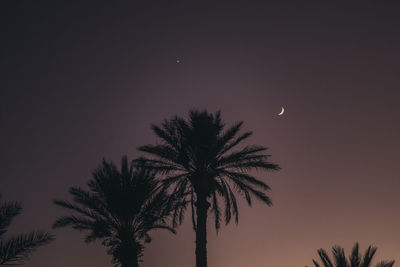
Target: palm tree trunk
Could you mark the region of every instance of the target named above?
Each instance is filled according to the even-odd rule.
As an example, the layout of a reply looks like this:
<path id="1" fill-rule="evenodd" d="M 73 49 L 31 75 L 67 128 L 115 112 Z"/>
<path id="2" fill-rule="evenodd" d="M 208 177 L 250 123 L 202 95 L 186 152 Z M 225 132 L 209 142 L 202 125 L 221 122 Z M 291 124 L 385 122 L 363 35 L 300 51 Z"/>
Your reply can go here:
<path id="1" fill-rule="evenodd" d="M 139 265 L 138 261 L 134 262 L 133 262 L 125 264 L 121 264 L 121 267 L 139 267 Z"/>
<path id="2" fill-rule="evenodd" d="M 125 262 L 121 262 L 121 267 L 139 267 L 139 264 L 138 259 L 134 259 L 136 260 L 133 260 Z"/>
<path id="3" fill-rule="evenodd" d="M 135 243 L 131 241 L 129 245 L 125 247 L 124 247 L 122 255 L 118 258 L 118 262 L 119 262 L 121 267 L 139 267 L 139 256 L 140 252 L 137 248 L 136 244 Z"/>
<path id="4" fill-rule="evenodd" d="M 197 223 L 196 228 L 196 248 L 195 252 L 196 256 L 196 267 L 207 267 L 207 212 L 210 205 L 207 201 L 205 197 L 200 197 L 196 202 Z"/>

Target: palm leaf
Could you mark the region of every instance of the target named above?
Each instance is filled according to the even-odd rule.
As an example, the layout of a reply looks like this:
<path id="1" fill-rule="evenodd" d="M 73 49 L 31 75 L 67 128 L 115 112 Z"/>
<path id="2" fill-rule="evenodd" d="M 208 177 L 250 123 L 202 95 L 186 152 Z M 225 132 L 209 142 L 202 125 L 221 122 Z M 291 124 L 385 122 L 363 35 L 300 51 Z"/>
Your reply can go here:
<path id="1" fill-rule="evenodd" d="M 0 237 L 6 232 L 11 223 L 13 218 L 21 213 L 22 208 L 20 203 L 16 202 L 5 202 L 7 203 L 2 203 L 0 207 Z M 0 194 L 0 198 L 1 200 L 1 196 Z"/>
<path id="2" fill-rule="evenodd" d="M 40 246 L 47 244 L 55 239 L 50 233 L 38 231 L 36 232 L 31 232 L 27 234 L 22 234 L 12 237 L 5 241 L 0 241 L 0 265 L 16 265 L 22 263 L 29 258 L 30 254 L 36 250 Z"/>

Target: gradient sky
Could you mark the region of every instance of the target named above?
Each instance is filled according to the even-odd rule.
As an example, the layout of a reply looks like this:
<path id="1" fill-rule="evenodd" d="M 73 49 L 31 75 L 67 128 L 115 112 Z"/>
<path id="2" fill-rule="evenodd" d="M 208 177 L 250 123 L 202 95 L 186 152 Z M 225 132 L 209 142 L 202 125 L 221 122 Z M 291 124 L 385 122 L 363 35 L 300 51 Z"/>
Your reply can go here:
<path id="1" fill-rule="evenodd" d="M 175 115 L 185 116 L 190 108 L 221 110 L 226 124 L 244 120 L 244 129 L 255 131 L 249 143 L 264 145 L 270 148 L 271 160 L 281 165 L 283 171 L 257 175 L 272 187 L 273 208 L 256 203 L 251 209 L 242 202 L 238 227 L 231 223 L 216 235 L 210 222 L 208 253 L 210 267 L 292 267 L 310 265 L 318 248 L 341 244 L 348 252 L 357 240 L 363 250 L 370 244 L 378 245 L 377 259 L 394 259 L 400 264 L 400 156 L 400 74 L 400 5 L 392 1 L 364 1 L 351 4 L 323 1 L 212 1 L 138 1 L 129 4 L 66 4 L 16 0 L 1 1 L 0 100 L 0 190 L 5 200 L 20 200 L 24 207 L 23 214 L 14 221 L 9 233 L 41 229 L 49 230 L 53 220 L 65 212 L 51 203 L 54 198 L 66 198 L 69 186 L 84 186 L 103 157 L 117 162 L 124 153 L 132 158 L 140 156 L 135 147 L 156 141 L 149 125 Z M 101 267 L 112 266 L 101 245 L 84 245 L 80 233 L 67 229 L 56 230 L 57 241 L 37 251 L 25 267 Z M 194 267 L 194 233 L 188 216 L 176 236 L 161 231 L 153 233 L 153 241 L 145 250 L 143 267 Z M 277 116 L 282 106 L 286 108 L 285 116 Z"/>

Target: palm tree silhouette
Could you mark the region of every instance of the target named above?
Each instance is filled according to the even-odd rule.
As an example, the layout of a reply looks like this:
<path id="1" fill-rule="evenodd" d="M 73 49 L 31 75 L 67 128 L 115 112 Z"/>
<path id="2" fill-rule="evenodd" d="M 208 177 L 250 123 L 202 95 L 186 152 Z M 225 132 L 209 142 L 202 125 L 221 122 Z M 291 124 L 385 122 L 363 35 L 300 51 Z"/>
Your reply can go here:
<path id="1" fill-rule="evenodd" d="M 52 227 L 56 228 L 70 226 L 75 229 L 88 232 L 84 241 L 88 243 L 99 239 L 108 249 L 108 254 L 112 255 L 114 265 L 125 267 L 138 267 L 145 243 L 151 242 L 150 231 L 154 229 L 166 229 L 175 234 L 175 230 L 168 225 L 168 217 L 174 213 L 179 202 L 168 196 L 161 187 L 153 172 L 135 167 L 128 163 L 128 158 L 123 156 L 120 172 L 113 163 L 104 161 L 92 174 L 92 178 L 88 183 L 89 191 L 74 187 L 69 188 L 69 192 L 73 197 L 73 202 L 58 200 L 53 201 L 57 205 L 73 211 L 76 215 L 70 215 L 58 218 Z"/>
<path id="2" fill-rule="evenodd" d="M 189 114 L 189 121 L 177 116 L 169 120 L 165 120 L 161 126 L 152 125 L 152 130 L 161 140 L 159 144 L 139 147 L 140 150 L 152 156 L 148 158 L 144 157 L 138 159 L 136 163 L 165 175 L 163 183 L 166 188 L 172 187 L 172 194 L 178 198 L 185 199 L 186 203 L 190 203 L 193 227 L 196 232 L 196 267 L 207 267 L 207 252 L 206 248 L 207 238 L 207 217 L 210 206 L 215 218 L 215 226 L 218 231 L 220 227 L 221 217 L 221 210 L 219 206 L 219 197 L 224 201 L 224 211 L 225 223 L 228 224 L 233 213 L 237 224 L 238 220 L 238 207 L 234 191 L 244 196 L 250 206 L 252 202 L 252 195 L 268 205 L 272 204 L 271 199 L 264 193 L 270 189 L 268 185 L 252 176 L 249 172 L 256 169 L 267 170 L 279 170 L 279 166 L 267 161 L 269 156 L 263 153 L 267 148 L 260 146 L 245 146 L 237 150 L 233 151 L 244 140 L 251 136 L 252 132 L 239 133 L 243 122 L 235 124 L 224 131 L 225 125 L 221 120 L 220 111 L 212 115 L 206 111 L 198 111 L 192 110 Z"/>
<path id="3" fill-rule="evenodd" d="M 55 239 L 51 234 L 41 231 L 33 231 L 27 234 L 19 234 L 6 239 L 4 236 L 13 219 L 21 213 L 22 207 L 20 203 L 16 202 L 4 202 L 0 204 L 0 266 L 12 266 L 22 264 L 29 259 L 29 256 L 40 246 L 47 244 Z M 0 195 L 0 201 L 1 199 L 1 193 Z"/>
<path id="4" fill-rule="evenodd" d="M 362 257 L 359 252 L 359 245 L 357 242 L 353 247 L 351 255 L 347 259 L 344 252 L 343 248 L 339 246 L 333 246 L 332 249 L 333 259 L 332 261 L 326 251 L 322 248 L 318 250 L 318 254 L 322 262 L 321 266 L 317 261 L 313 260 L 315 267 L 322 267 L 320 266 L 327 267 L 372 267 L 372 260 L 377 250 L 376 247 L 369 246 L 365 253 Z M 376 264 L 375 267 L 392 267 L 395 261 L 394 260 L 390 261 L 382 261 Z"/>

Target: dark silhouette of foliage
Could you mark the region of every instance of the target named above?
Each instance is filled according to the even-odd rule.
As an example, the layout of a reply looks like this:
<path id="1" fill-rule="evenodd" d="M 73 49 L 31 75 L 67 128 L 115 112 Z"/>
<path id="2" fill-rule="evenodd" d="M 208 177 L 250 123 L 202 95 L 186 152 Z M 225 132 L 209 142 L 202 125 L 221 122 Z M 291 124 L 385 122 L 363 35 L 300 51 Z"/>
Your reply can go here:
<path id="1" fill-rule="evenodd" d="M 166 229 L 175 234 L 175 229 L 169 226 L 169 217 L 179 205 L 179 201 L 176 201 L 163 190 L 153 172 L 140 168 L 136 168 L 130 163 L 125 155 L 122 159 L 120 172 L 112 162 L 103 161 L 97 169 L 93 171 L 92 178 L 88 183 L 89 191 L 74 187 L 69 188 L 69 192 L 73 197 L 73 202 L 58 200 L 53 201 L 57 205 L 73 211 L 76 215 L 68 215 L 57 219 L 53 226 L 55 228 L 70 226 L 76 230 L 88 232 L 84 241 L 88 243 L 98 239 L 102 240 L 102 244 L 108 248 L 108 253 L 113 256 L 113 263 L 117 266 L 127 267 L 138 266 L 145 244 L 151 242 L 150 231 L 154 229 Z"/>
<path id="2" fill-rule="evenodd" d="M 315 259 L 313 262 L 315 267 L 371 267 L 373 258 L 377 250 L 376 247 L 369 246 L 365 252 L 364 256 L 361 256 L 359 250 L 359 245 L 360 244 L 356 243 L 353 248 L 350 257 L 346 258 L 343 247 L 337 246 L 333 246 L 332 249 L 333 259 L 330 258 L 326 251 L 322 248 L 318 250 L 318 254 L 323 265 L 320 265 Z M 390 261 L 382 261 L 376 264 L 375 267 L 392 267 L 395 261 L 394 260 Z"/>
<path id="3" fill-rule="evenodd" d="M 148 153 L 150 157 L 142 157 L 135 162 L 148 169 L 156 171 L 164 176 L 163 183 L 166 188 L 171 188 L 173 196 L 184 200 L 191 206 L 193 227 L 196 232 L 196 267 L 207 267 L 207 255 L 206 246 L 207 240 L 206 225 L 209 207 L 214 214 L 216 230 L 220 229 L 222 215 L 227 225 L 233 215 L 237 224 L 238 220 L 238 207 L 235 192 L 245 197 L 247 204 L 252 205 L 252 195 L 269 206 L 273 203 L 265 192 L 271 189 L 268 185 L 248 173 L 253 170 L 279 170 L 279 166 L 268 161 L 269 155 L 263 154 L 267 148 L 253 145 L 237 148 L 241 143 L 253 134 L 250 132 L 239 133 L 243 122 L 237 123 L 226 129 L 219 112 L 211 114 L 206 111 L 199 111 L 191 110 L 188 121 L 180 117 L 175 117 L 170 120 L 166 120 L 159 126 L 153 125 L 152 129 L 161 142 L 154 145 L 146 145 L 139 148 L 139 150 Z M 221 214 L 221 200 L 224 204 L 224 215 Z M 180 223 L 183 215 L 180 212 L 179 221 Z"/>
<path id="4" fill-rule="evenodd" d="M 4 237 L 5 234 L 13 219 L 22 212 L 22 207 L 20 203 L 16 202 L 4 202 L 0 204 L 0 266 L 13 266 L 23 264 L 36 249 L 40 246 L 47 244 L 55 239 L 51 234 L 41 231 L 33 231 L 27 234 L 20 234 L 7 238 Z M 1 199 L 1 193 L 0 195 L 0 201 Z"/>

